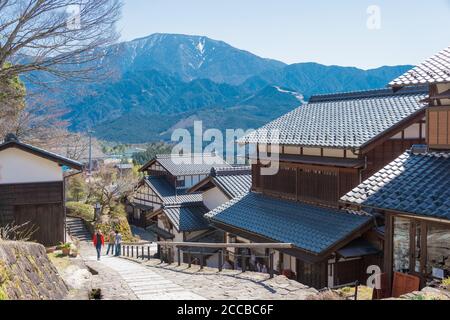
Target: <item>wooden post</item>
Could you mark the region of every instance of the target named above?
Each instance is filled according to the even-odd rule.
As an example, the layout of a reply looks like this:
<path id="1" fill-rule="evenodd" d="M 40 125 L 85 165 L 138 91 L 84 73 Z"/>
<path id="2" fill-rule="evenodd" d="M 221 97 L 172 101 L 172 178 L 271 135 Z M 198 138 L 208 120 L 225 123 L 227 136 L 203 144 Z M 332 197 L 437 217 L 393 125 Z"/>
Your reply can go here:
<path id="1" fill-rule="evenodd" d="M 201 248 L 200 259 L 200 269 L 203 269 L 204 267 L 204 252 L 203 248 Z"/>
<path id="2" fill-rule="evenodd" d="M 357 300 L 358 296 L 358 291 L 359 283 L 357 280 L 355 283 L 355 301 Z"/>
<path id="3" fill-rule="evenodd" d="M 141 249 L 142 256 L 142 260 L 146 259 L 145 258 L 144 253 L 144 246 L 142 246 Z"/>
<path id="4" fill-rule="evenodd" d="M 134 257 L 134 246 L 131 246 L 131 257 L 135 258 Z"/>
<path id="5" fill-rule="evenodd" d="M 164 249 L 161 245 L 160 247 L 160 262 L 163 263 L 164 261 L 164 257 L 163 257 L 165 249 L 164 251 Z"/>
<path id="6" fill-rule="evenodd" d="M 150 260 L 150 246 L 148 246 L 147 249 L 148 256 L 148 260 Z"/>
<path id="7" fill-rule="evenodd" d="M 122 255 L 125 256 L 125 250 L 126 250 L 124 245 L 122 248 Z"/>
<path id="8" fill-rule="evenodd" d="M 180 248 L 177 248 L 177 254 L 178 262 L 178 266 L 181 266 L 181 252 Z"/>
<path id="9" fill-rule="evenodd" d="M 189 249 L 188 251 L 188 267 L 191 268 L 191 260 L 192 262 L 191 257 L 191 253 Z"/>
<path id="10" fill-rule="evenodd" d="M 127 257 L 129 257 L 129 246 L 127 246 Z"/>
<path id="11" fill-rule="evenodd" d="M 223 252 L 221 248 L 219 251 L 219 272 L 222 272 L 223 264 Z"/>
<path id="12" fill-rule="evenodd" d="M 269 257 L 269 266 L 270 278 L 272 279 L 274 276 L 274 253 L 272 252 L 270 252 Z"/>

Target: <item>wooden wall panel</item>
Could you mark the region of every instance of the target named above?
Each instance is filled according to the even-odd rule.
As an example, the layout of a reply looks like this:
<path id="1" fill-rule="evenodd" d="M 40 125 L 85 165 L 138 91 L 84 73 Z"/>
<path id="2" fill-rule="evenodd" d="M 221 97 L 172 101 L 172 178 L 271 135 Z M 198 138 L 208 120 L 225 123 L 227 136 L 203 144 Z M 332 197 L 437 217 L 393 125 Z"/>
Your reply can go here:
<path id="1" fill-rule="evenodd" d="M 0 225 L 5 225 L 14 222 L 18 225 L 28 222 L 30 222 L 27 228 L 33 226 L 37 229 L 32 239 L 47 246 L 55 245 L 64 240 L 64 193 L 63 182 L 51 182 L 49 183 L 40 183 L 7 185 L 0 185 Z"/>
<path id="2" fill-rule="evenodd" d="M 450 149 L 450 106 L 442 106 L 440 107 L 433 107 L 429 108 L 427 112 L 428 130 L 428 143 L 430 148 L 437 149 Z"/>
<path id="3" fill-rule="evenodd" d="M 0 185 L 0 203 L 4 205 L 15 205 L 38 204 L 59 203 L 63 202 L 63 182 L 50 182 L 48 183 L 17 184 L 11 185 Z"/>
<path id="4" fill-rule="evenodd" d="M 308 202 L 337 207 L 339 198 L 359 184 L 359 175 L 357 169 L 348 169 L 332 167 L 304 165 L 286 163 L 282 163 L 278 174 L 271 176 L 261 176 L 259 165 L 253 165 L 253 190 L 281 198 L 286 199 Z"/>

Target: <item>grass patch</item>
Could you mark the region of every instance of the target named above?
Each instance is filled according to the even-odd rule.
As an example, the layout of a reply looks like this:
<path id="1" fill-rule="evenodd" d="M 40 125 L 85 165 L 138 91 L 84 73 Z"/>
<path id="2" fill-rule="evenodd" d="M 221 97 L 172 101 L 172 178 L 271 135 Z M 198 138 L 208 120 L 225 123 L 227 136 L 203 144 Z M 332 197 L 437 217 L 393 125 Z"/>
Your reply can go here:
<path id="1" fill-rule="evenodd" d="M 49 259 L 58 270 L 63 270 L 70 266 L 71 264 L 70 258 L 68 256 L 64 256 L 61 251 L 56 251 L 58 252 L 50 253 L 48 255 Z"/>
<path id="2" fill-rule="evenodd" d="M 359 286 L 358 289 L 358 295 L 357 300 L 372 300 L 373 294 L 373 289 L 365 286 Z M 338 290 L 337 291 L 340 296 L 344 297 L 344 298 L 353 296 L 355 293 L 355 288 L 353 287 L 345 287 Z"/>

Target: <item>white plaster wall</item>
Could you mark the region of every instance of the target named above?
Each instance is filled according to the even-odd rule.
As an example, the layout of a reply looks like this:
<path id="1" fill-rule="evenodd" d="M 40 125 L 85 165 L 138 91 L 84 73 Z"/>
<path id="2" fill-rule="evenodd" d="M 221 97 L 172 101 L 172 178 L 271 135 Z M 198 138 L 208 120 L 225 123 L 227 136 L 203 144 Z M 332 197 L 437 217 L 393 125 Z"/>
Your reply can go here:
<path id="1" fill-rule="evenodd" d="M 206 207 L 210 210 L 213 210 L 223 204 L 229 201 L 229 200 L 222 191 L 216 187 L 210 189 L 203 193 L 202 198 L 203 196 L 203 202 Z"/>
<path id="2" fill-rule="evenodd" d="M 8 148 L 0 152 L 0 184 L 29 183 L 63 181 L 63 172 L 61 167 L 57 163 L 21 150 L 16 148 Z"/>

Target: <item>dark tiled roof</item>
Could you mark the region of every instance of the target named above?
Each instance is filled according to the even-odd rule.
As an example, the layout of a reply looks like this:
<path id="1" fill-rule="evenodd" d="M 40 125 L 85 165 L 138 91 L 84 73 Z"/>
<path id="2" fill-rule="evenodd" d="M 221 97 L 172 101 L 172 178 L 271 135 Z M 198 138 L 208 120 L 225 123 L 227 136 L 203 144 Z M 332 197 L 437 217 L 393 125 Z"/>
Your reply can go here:
<path id="1" fill-rule="evenodd" d="M 276 199 L 251 192 L 232 200 L 205 215 L 214 222 L 222 223 L 281 243 L 291 243 L 299 248 L 314 254 L 320 254 L 360 229 L 371 221 L 372 217 L 365 215 L 360 215 L 343 211 L 318 207 L 306 204 Z"/>
<path id="2" fill-rule="evenodd" d="M 400 122 L 416 115 L 424 110 L 425 104 L 419 102 L 427 97 L 423 88 L 415 88 L 411 90 L 401 90 L 395 94 L 390 90 L 375 90 L 363 92 L 328 95 L 313 97 L 309 103 L 298 108 L 239 140 L 239 142 L 258 143 L 269 143 L 287 145 L 296 145 L 308 147 L 357 148 L 364 146 L 377 137 Z M 266 133 L 279 131 L 279 139 Z"/>
<path id="3" fill-rule="evenodd" d="M 154 159 L 142 167 L 140 170 L 143 171 L 147 170 L 153 163 L 157 162 L 163 167 L 170 173 L 175 176 L 192 175 L 208 175 L 213 167 L 216 166 L 228 167 L 230 165 L 224 161 L 221 157 L 208 154 L 201 154 L 173 155 L 159 155 Z"/>
<path id="4" fill-rule="evenodd" d="M 191 206 L 166 206 L 163 210 L 164 214 L 168 217 L 178 232 L 190 232 L 195 231 L 204 230 L 209 228 L 209 224 L 207 220 L 204 216 L 208 211 L 206 207 L 202 205 L 198 205 L 194 206 L 190 205 Z"/>
<path id="5" fill-rule="evenodd" d="M 48 151 L 28 144 L 23 143 L 17 140 L 13 141 L 6 141 L 0 145 L 0 151 L 10 148 L 16 148 L 36 155 L 65 166 L 78 170 L 82 170 L 83 166 L 80 162 L 62 156 Z"/>
<path id="6" fill-rule="evenodd" d="M 248 192 L 251 189 L 252 179 L 251 167 L 247 167 L 222 168 L 215 168 L 211 173 L 214 185 L 215 184 L 226 193 L 231 199 Z"/>
<path id="7" fill-rule="evenodd" d="M 419 65 L 391 82 L 389 86 L 395 87 L 408 86 L 412 85 L 425 84 L 429 84 L 446 82 L 450 82 L 450 46 L 431 57 L 424 62 Z"/>
<path id="8" fill-rule="evenodd" d="M 251 189 L 252 179 L 251 167 L 247 166 L 242 166 L 238 167 L 228 167 L 212 168 L 210 175 L 189 189 L 188 192 L 204 191 L 212 188 L 217 187 L 229 198 L 231 199 L 249 191 Z"/>
<path id="9" fill-rule="evenodd" d="M 177 190 L 163 177 L 159 177 L 151 176 L 145 178 L 145 183 L 153 190 L 157 193 L 163 202 L 163 204 L 169 205 L 172 204 L 195 203 L 202 203 L 202 195 L 199 193 L 186 194 L 186 190 Z"/>
<path id="10" fill-rule="evenodd" d="M 450 219 L 450 153 L 436 153 L 414 154 L 407 152 L 401 156 L 340 199 L 342 202 L 371 207 L 445 219 Z"/>

